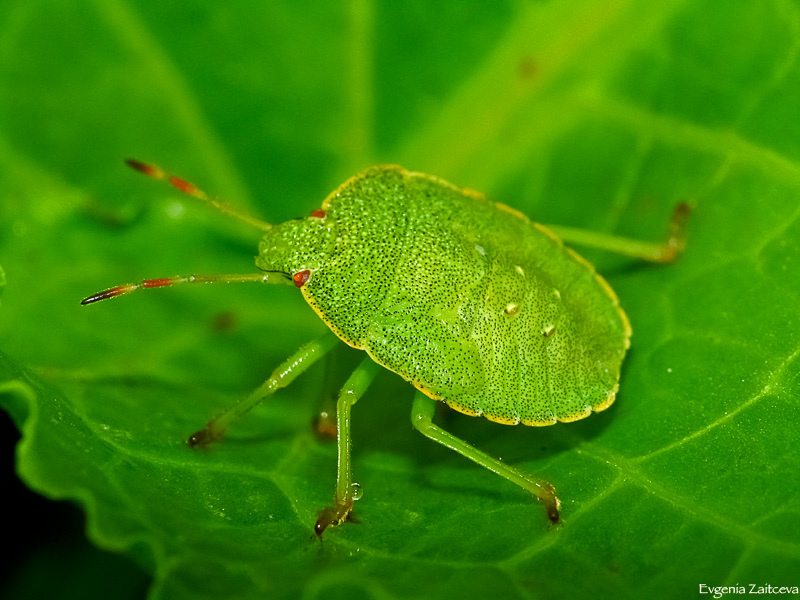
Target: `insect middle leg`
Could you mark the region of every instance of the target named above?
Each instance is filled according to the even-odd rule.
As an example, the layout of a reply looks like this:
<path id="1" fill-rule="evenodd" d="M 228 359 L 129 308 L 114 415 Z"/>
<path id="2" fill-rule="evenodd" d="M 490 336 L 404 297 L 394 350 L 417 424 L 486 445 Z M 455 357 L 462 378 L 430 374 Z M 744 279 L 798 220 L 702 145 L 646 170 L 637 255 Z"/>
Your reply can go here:
<path id="1" fill-rule="evenodd" d="M 333 506 L 327 507 L 320 512 L 315 527 L 315 532 L 320 539 L 323 532 L 329 526 L 337 526 L 349 519 L 356 498 L 352 480 L 351 453 L 351 408 L 366 391 L 382 368 L 370 358 L 366 356 L 345 383 L 340 392 L 337 402 L 337 432 L 338 454 L 337 483 Z"/>
<path id="2" fill-rule="evenodd" d="M 222 440 L 230 424 L 237 420 L 269 396 L 281 388 L 286 387 L 299 375 L 307 370 L 311 365 L 328 352 L 338 343 L 338 339 L 331 331 L 306 344 L 282 363 L 272 374 L 268 380 L 248 396 L 208 422 L 204 428 L 191 435 L 188 439 L 189 447 L 205 446 Z"/>
<path id="3" fill-rule="evenodd" d="M 543 479 L 533 477 L 522 472 L 513 467 L 501 462 L 433 424 L 432 419 L 435 411 L 436 401 L 417 391 L 414 399 L 412 409 L 412 423 L 416 429 L 429 438 L 455 451 L 478 464 L 507 479 L 531 493 L 544 503 L 549 520 L 554 524 L 559 524 L 559 510 L 560 502 L 555 494 L 555 488 Z"/>

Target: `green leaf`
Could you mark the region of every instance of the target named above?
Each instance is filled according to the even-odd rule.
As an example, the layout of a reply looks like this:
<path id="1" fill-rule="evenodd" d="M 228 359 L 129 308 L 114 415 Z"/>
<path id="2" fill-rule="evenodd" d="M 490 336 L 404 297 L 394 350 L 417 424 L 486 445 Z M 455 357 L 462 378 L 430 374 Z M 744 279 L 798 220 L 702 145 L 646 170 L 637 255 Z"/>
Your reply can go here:
<path id="1" fill-rule="evenodd" d="M 700 585 L 796 585 L 800 566 L 800 417 L 798 392 L 800 244 L 800 15 L 796 4 L 778 0 L 720 5 L 712 0 L 533 2 L 283 2 L 261 3 L 28 2 L 8 0 L 0 32 L 0 258 L 7 280 L 0 317 L 0 401 L 22 433 L 16 470 L 29 487 L 50 498 L 73 500 L 85 509 L 88 537 L 100 547 L 126 553 L 154 574 L 150 598 L 675 598 L 697 594 Z M 310 423 L 360 358 L 343 344 L 331 364 L 320 364 L 244 419 L 217 448 L 191 452 L 183 441 L 217 412 L 259 385 L 282 360 L 325 327 L 291 287 L 193 286 L 137 294 L 86 308 L 78 300 L 111 285 L 174 274 L 252 272 L 258 235 L 123 167 L 128 156 L 158 163 L 274 223 L 307 214 L 338 184 L 369 163 L 396 162 L 484 192 L 538 220 L 652 240 L 661 239 L 673 204 L 687 199 L 692 206 L 687 253 L 674 265 L 646 265 L 593 251 L 583 253 L 607 278 L 630 317 L 635 332 L 616 405 L 581 422 L 539 429 L 510 428 L 452 413 L 436 417 L 449 431 L 558 487 L 565 525 L 551 529 L 541 506 L 518 488 L 418 435 L 408 424 L 412 388 L 387 372 L 353 409 L 354 473 L 364 492 L 353 523 L 327 531 L 321 544 L 312 534 L 317 511 L 330 502 L 335 482 L 336 446 L 316 439 Z"/>

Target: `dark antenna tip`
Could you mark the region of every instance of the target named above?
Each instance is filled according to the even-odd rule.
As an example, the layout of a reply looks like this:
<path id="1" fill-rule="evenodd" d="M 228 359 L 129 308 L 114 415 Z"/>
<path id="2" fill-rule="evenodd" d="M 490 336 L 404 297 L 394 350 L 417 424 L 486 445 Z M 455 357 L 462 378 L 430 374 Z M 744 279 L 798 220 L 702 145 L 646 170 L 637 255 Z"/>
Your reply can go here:
<path id="1" fill-rule="evenodd" d="M 125 163 L 126 165 L 144 175 L 158 179 L 164 179 L 164 172 L 158 167 L 133 159 L 125 159 Z"/>
<path id="2" fill-rule="evenodd" d="M 80 304 L 83 305 L 87 305 L 131 292 L 138 288 L 139 286 L 135 284 L 127 284 L 125 285 L 117 286 L 97 293 L 83 299 Z"/>

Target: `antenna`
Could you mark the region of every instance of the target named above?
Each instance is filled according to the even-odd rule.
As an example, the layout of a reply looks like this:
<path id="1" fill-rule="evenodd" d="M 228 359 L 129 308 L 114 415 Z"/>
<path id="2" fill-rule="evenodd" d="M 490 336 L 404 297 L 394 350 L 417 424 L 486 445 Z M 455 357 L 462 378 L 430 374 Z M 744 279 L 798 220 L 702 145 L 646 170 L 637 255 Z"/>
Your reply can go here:
<path id="1" fill-rule="evenodd" d="M 286 283 L 292 279 L 289 275 L 281 272 L 273 271 L 254 274 L 227 274 L 179 276 L 144 280 L 137 284 L 123 284 L 94 294 L 82 300 L 80 305 L 86 305 L 123 295 L 131 293 L 140 288 L 149 289 L 191 283 L 235 283 L 244 282 L 277 283 Z"/>
<path id="2" fill-rule="evenodd" d="M 272 225 L 232 207 L 227 203 L 212 198 L 197 186 L 177 176 L 169 174 L 157 166 L 141 162 L 134 159 L 126 159 L 125 163 L 133 169 L 151 178 L 166 181 L 178 190 L 203 202 L 215 209 L 227 215 L 246 223 L 263 231 L 271 230 Z"/>

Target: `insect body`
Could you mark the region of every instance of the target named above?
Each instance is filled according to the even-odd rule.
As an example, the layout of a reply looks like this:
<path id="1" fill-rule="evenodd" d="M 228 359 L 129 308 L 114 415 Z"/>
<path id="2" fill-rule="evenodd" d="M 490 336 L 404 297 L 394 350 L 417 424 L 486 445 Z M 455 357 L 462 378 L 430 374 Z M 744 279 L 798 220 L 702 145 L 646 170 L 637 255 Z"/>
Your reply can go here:
<path id="1" fill-rule="evenodd" d="M 559 503 L 552 485 L 498 461 L 434 425 L 431 420 L 436 399 L 461 412 L 501 423 L 541 426 L 577 420 L 608 407 L 614 400 L 631 329 L 613 291 L 588 262 L 563 245 L 559 237 L 514 210 L 430 176 L 391 166 L 377 166 L 363 171 L 340 186 L 308 217 L 273 226 L 226 208 L 180 178 L 169 179 L 178 188 L 264 230 L 256 262 L 260 274 L 176 277 L 114 287 L 84 300 L 86 304 L 130 292 L 138 288 L 200 282 L 233 281 L 292 282 L 337 338 L 368 354 L 344 386 L 337 405 L 339 468 L 334 505 L 320 512 L 316 533 L 349 519 L 354 500 L 350 464 L 350 409 L 383 365 L 417 387 L 411 420 L 422 433 L 527 489 L 544 503 L 551 522 L 559 522 Z M 302 348 L 273 373 L 262 387 L 189 438 L 190 446 L 220 441 L 230 423 L 303 371 L 334 345 L 335 338 L 328 334 Z M 671 236 L 666 244 L 651 244 L 565 230 L 580 241 L 654 260 L 672 260 L 681 249 L 686 206 L 680 204 L 673 219 Z M 129 160 L 130 165 L 153 177 L 168 178 L 160 169 Z"/>
<path id="2" fill-rule="evenodd" d="M 376 362 L 402 376 L 422 392 L 462 412 L 507 424 L 545 425 L 579 419 L 610 405 L 617 389 L 621 362 L 629 344 L 630 328 L 613 292 L 586 261 L 564 246 L 554 234 L 517 213 L 430 176 L 382 166 L 366 170 L 341 186 L 323 204 L 324 216 L 291 221 L 270 230 L 262 240 L 256 264 L 261 270 L 308 274 L 300 289 L 306 300 L 338 337 L 353 347 L 365 350 Z"/>

